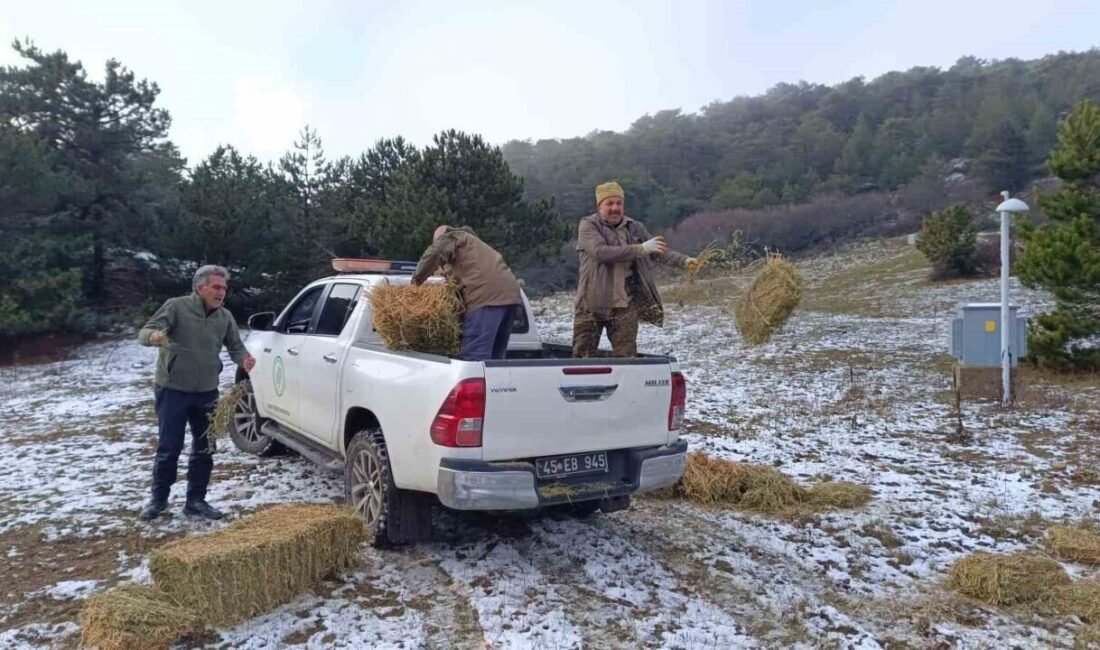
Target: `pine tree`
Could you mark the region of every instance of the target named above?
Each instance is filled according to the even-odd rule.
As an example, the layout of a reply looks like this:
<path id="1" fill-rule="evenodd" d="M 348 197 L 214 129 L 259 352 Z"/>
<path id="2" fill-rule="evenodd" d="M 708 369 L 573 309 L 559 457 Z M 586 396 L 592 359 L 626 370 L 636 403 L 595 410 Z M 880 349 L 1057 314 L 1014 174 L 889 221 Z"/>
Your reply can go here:
<path id="1" fill-rule="evenodd" d="M 1029 335 L 1030 354 L 1039 364 L 1065 368 L 1100 369 L 1100 214 L 1100 110 L 1093 102 L 1081 101 L 1058 129 L 1058 146 L 1051 154 L 1049 164 L 1051 171 L 1063 181 L 1063 188 L 1056 193 L 1039 196 L 1039 207 L 1050 222 L 1040 226 L 1024 224 L 1020 232 L 1025 246 L 1015 269 L 1024 285 L 1045 288 L 1052 292 L 1056 300 L 1055 311 L 1038 316 Z"/>
<path id="2" fill-rule="evenodd" d="M 111 307 L 107 275 L 110 260 L 123 249 L 147 246 L 165 212 L 169 209 L 183 163 L 174 146 L 165 140 L 170 122 L 168 113 L 155 105 L 159 90 L 156 84 L 140 79 L 113 59 L 106 63 L 102 82 L 89 79 L 82 63 L 70 61 L 64 52 L 45 53 L 29 42 L 14 42 L 13 47 L 27 65 L 0 67 L 0 127 L 7 141 L 0 153 L 0 166 L 41 165 L 41 177 L 16 174 L 9 178 L 15 185 L 29 178 L 32 182 L 0 209 L 9 214 L 3 221 L 0 256 L 11 271 L 2 275 L 14 290 L 0 297 L 3 312 L 17 315 L 0 323 L 0 336 L 62 330 L 93 331 L 97 325 L 93 310 Z M 57 309 L 41 297 L 58 295 Z"/>
<path id="3" fill-rule="evenodd" d="M 977 172 L 992 191 L 1008 190 L 1013 191 L 1019 190 L 1030 175 L 1026 141 L 1017 129 L 1008 120 L 993 128 L 983 146 L 977 160 Z"/>
<path id="4" fill-rule="evenodd" d="M 333 171 L 325 156 L 322 142 L 316 130 L 307 125 L 302 130 L 291 151 L 287 152 L 278 163 L 276 184 L 278 188 L 274 222 L 280 243 L 288 249 L 288 254 L 281 266 L 282 290 L 315 279 L 329 270 L 331 257 L 335 257 L 334 242 L 337 231 L 335 210 L 337 206 L 329 205 L 326 200 L 332 198 Z"/>
<path id="5" fill-rule="evenodd" d="M 855 179 L 861 179 L 867 175 L 867 170 L 874 145 L 874 130 L 864 115 L 860 115 L 855 127 L 843 149 L 836 168 L 839 173 L 847 175 Z"/>
<path id="6" fill-rule="evenodd" d="M 954 205 L 947 209 L 932 214 L 924 220 L 917 247 L 933 265 L 933 274 L 935 278 L 962 277 L 973 275 L 976 264 L 975 258 L 977 234 L 977 227 L 968 209 L 963 205 Z"/>

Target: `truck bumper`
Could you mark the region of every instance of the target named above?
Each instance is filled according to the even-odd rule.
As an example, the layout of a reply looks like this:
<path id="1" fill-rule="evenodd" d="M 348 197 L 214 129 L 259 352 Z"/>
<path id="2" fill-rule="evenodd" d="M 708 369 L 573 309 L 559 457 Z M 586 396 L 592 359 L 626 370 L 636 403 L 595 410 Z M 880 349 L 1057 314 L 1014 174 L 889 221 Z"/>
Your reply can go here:
<path id="1" fill-rule="evenodd" d="M 607 452 L 616 457 L 611 466 L 617 475 L 601 477 L 599 484 L 587 483 L 588 477 L 554 482 L 555 486 L 575 489 L 540 493 L 533 463 L 524 461 L 504 462 L 491 462 L 463 459 L 442 459 L 437 479 L 437 494 L 443 506 L 458 510 L 526 510 L 548 505 L 627 495 L 657 489 L 677 483 L 683 473 L 688 443 L 681 440 L 667 446 Z M 596 490 L 585 489 L 598 486 Z"/>

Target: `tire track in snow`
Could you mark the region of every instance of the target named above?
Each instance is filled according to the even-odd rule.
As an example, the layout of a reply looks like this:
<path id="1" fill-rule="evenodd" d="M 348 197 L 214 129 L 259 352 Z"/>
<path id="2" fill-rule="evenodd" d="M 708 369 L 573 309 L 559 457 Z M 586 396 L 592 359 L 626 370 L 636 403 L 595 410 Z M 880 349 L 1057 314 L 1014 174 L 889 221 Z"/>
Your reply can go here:
<path id="1" fill-rule="evenodd" d="M 567 601 L 557 586 L 523 555 L 519 547 L 527 543 L 524 539 L 505 539 L 479 527 L 472 527 L 471 522 L 490 520 L 494 518 L 446 514 L 437 525 L 436 534 L 440 541 L 430 553 L 440 568 L 465 590 L 470 605 L 476 612 L 486 643 L 491 647 L 526 649 L 554 648 L 569 649 L 584 647 L 582 635 L 566 615 Z"/>
<path id="2" fill-rule="evenodd" d="M 537 522 L 529 542 L 520 549 L 555 586 L 558 592 L 568 595 L 568 614 L 586 634 L 585 647 L 744 648 L 760 647 L 760 642 L 746 634 L 738 620 L 681 581 L 657 556 L 651 555 L 610 529 L 598 524 L 599 518 L 583 521 L 547 517 Z"/>

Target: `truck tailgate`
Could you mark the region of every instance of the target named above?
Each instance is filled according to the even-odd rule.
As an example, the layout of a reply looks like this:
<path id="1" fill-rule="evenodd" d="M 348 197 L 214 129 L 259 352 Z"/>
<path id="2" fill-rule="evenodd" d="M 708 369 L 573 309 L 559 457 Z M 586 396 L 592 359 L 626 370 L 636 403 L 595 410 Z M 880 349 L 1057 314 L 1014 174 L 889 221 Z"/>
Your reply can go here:
<path id="1" fill-rule="evenodd" d="M 655 357 L 638 359 L 544 360 L 486 362 L 486 397 L 482 448 L 484 460 L 503 460 L 666 444 L 669 440 L 668 417 L 671 394 L 671 366 L 667 359 Z"/>

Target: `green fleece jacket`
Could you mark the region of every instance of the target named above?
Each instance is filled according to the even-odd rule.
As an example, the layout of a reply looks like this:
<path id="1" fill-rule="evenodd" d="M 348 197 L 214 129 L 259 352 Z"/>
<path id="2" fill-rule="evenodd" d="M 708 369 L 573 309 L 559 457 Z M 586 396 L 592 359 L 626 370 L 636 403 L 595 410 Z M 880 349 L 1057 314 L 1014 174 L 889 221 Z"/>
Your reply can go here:
<path id="1" fill-rule="evenodd" d="M 230 312 L 223 307 L 208 312 L 197 293 L 170 299 L 163 304 L 139 332 L 138 340 L 144 346 L 151 346 L 150 337 L 153 331 L 165 332 L 171 345 L 160 348 L 156 370 L 155 382 L 157 386 L 188 392 L 209 392 L 217 389 L 222 368 L 220 353 L 223 345 L 228 349 L 231 359 L 238 364 L 249 354 L 241 341 L 238 327 Z"/>

